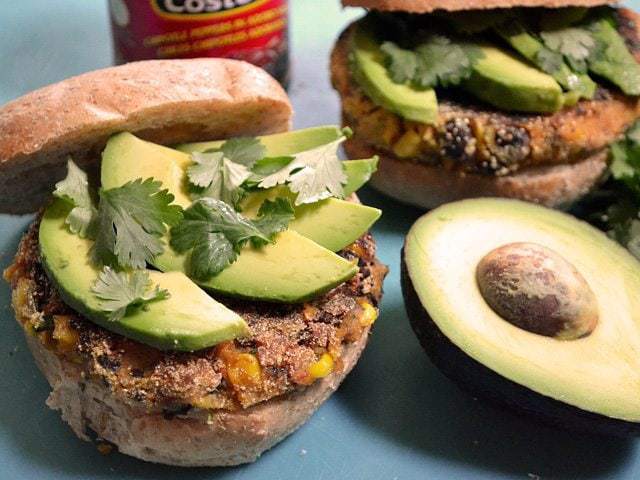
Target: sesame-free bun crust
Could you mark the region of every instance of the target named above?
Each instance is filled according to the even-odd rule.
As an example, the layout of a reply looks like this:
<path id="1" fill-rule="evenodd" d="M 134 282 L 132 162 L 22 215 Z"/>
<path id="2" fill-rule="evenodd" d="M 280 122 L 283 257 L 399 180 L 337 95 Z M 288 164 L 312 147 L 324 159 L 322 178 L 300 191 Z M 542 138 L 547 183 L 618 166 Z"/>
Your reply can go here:
<path id="1" fill-rule="evenodd" d="M 451 171 L 439 166 L 431 166 L 421 162 L 407 159 L 401 159 L 389 154 L 377 152 L 354 136 L 343 145 L 349 158 L 367 158 L 376 153 L 380 158 L 378 170 L 368 183 L 382 193 L 401 202 L 426 209 L 430 209 L 449 202 L 467 198 L 484 197 L 503 197 L 524 200 L 552 207 L 567 207 L 590 191 L 607 170 L 607 151 L 603 151 L 574 164 L 556 165 L 526 169 L 517 173 L 500 177 Z"/>
<path id="2" fill-rule="evenodd" d="M 83 168 L 96 166 L 108 138 L 114 133 L 128 131 L 144 139 L 167 145 L 190 141 L 209 140 L 237 136 L 276 133 L 290 128 L 291 108 L 287 95 L 275 79 L 257 67 L 241 61 L 224 59 L 192 59 L 188 60 L 159 60 L 136 62 L 86 73 L 37 90 L 0 107 L 0 213 L 30 213 L 41 207 L 52 190 L 54 183 L 64 176 L 66 160 L 69 155 Z"/>
<path id="3" fill-rule="evenodd" d="M 455 11 L 502 8 L 527 7 L 536 7 L 557 8 L 574 6 L 585 7 L 591 7 L 608 4 L 616 4 L 618 1 L 596 0 L 342 0 L 343 6 L 353 6 L 384 11 L 403 11 L 413 13 L 428 13 L 436 10 Z"/>
<path id="4" fill-rule="evenodd" d="M 255 461 L 261 453 L 270 448 L 301 426 L 311 415 L 337 388 L 356 363 L 368 340 L 368 328 L 358 341 L 344 346 L 341 360 L 345 364 L 340 372 L 332 374 L 297 392 L 269 400 L 244 410 L 201 412 L 201 416 L 166 418 L 162 413 L 150 413 L 127 404 L 113 395 L 104 383 L 91 379 L 83 379 L 81 367 L 52 353 L 35 336 L 27 335 L 27 343 L 40 369 L 46 377 L 52 389 L 47 401 L 48 407 L 60 411 L 63 418 L 81 439 L 88 440 L 87 431 L 92 430 L 101 438 L 117 445 L 120 452 L 151 462 L 188 467 L 197 466 L 230 466 Z"/>

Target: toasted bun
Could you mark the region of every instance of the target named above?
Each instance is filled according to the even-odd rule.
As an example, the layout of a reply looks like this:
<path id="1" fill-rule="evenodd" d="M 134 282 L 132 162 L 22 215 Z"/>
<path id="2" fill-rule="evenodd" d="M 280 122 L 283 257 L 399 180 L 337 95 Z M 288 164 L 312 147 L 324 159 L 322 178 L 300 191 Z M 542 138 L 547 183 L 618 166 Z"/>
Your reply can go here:
<path id="1" fill-rule="evenodd" d="M 382 193 L 407 204 L 429 209 L 451 201 L 484 196 L 514 198 L 533 202 L 552 207 L 566 207 L 589 192 L 607 171 L 607 151 L 603 151 L 575 164 L 559 165 L 526 169 L 514 174 L 500 177 L 475 174 L 465 174 L 448 170 L 440 166 L 432 166 L 416 161 L 402 159 L 389 155 L 376 152 L 354 136 L 343 145 L 349 158 L 365 158 L 377 153 L 380 157 L 379 167 L 369 184 Z"/>
<path id="2" fill-rule="evenodd" d="M 245 62 L 223 59 L 193 59 L 189 60 L 164 60 L 137 62 L 87 73 L 37 90 L 0 107 L 0 213 L 26 213 L 34 211 L 42 205 L 52 190 L 54 183 L 64 176 L 66 158 L 70 155 L 84 168 L 97 163 L 106 141 L 113 133 L 129 131 L 145 139 L 164 144 L 281 132 L 290 128 L 291 107 L 287 95 L 278 83 L 264 71 Z"/>
<path id="3" fill-rule="evenodd" d="M 231 466 L 254 461 L 264 452 L 301 426 L 311 415 L 337 388 L 356 363 L 368 340 L 368 329 L 356 343 L 345 345 L 341 356 L 344 366 L 340 372 L 331 374 L 298 392 L 272 399 L 245 410 L 204 412 L 198 417 L 168 419 L 160 413 L 151 414 L 127 404 L 113 396 L 107 386 L 96 380 L 81 380 L 82 369 L 77 364 L 61 359 L 49 350 L 34 336 L 27 335 L 27 343 L 39 367 L 52 387 L 47 403 L 50 408 L 60 411 L 63 418 L 80 438 L 88 440 L 88 429 L 94 431 L 99 437 L 116 445 L 120 452 L 151 462 L 181 466 Z"/>
<path id="4" fill-rule="evenodd" d="M 347 6 L 355 6 L 384 11 L 403 11 L 413 13 L 428 13 L 436 10 L 455 11 L 502 8 L 529 7 L 557 8 L 574 6 L 587 7 L 618 3 L 617 0 L 343 0 L 342 5 Z"/>

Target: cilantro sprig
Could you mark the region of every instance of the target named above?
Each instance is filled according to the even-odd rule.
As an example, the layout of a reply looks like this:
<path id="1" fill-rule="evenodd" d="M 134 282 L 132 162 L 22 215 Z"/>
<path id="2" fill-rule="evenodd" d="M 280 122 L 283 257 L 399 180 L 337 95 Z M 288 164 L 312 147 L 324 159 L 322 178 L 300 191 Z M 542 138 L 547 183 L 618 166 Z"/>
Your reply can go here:
<path id="1" fill-rule="evenodd" d="M 637 121 L 626 133 L 624 138 L 613 144 L 610 149 L 610 153 L 612 161 L 610 169 L 611 177 L 604 187 L 598 190 L 583 202 L 587 219 L 606 231 L 608 235 L 624 246 L 635 256 L 640 260 L 640 121 Z"/>
<path id="2" fill-rule="evenodd" d="M 167 233 L 167 226 L 174 226 L 182 220 L 182 210 L 180 206 L 173 204 L 174 196 L 165 189 L 161 189 L 161 183 L 150 178 L 145 180 L 139 179 L 127 183 L 120 187 L 101 191 L 96 223 L 96 231 L 94 249 L 94 255 L 100 262 L 106 265 L 116 264 L 124 268 L 143 268 L 165 249 L 161 238 Z"/>
<path id="3" fill-rule="evenodd" d="M 206 197 L 221 200 L 231 205 L 237 205 L 242 198 L 245 192 L 242 186 L 252 175 L 251 169 L 257 161 L 263 159 L 267 151 L 258 139 L 246 137 L 228 139 L 219 149 L 212 149 L 202 153 L 196 152 L 192 154 L 193 164 L 187 169 L 187 175 L 190 183 L 196 187 L 194 193 L 197 198 Z"/>
<path id="4" fill-rule="evenodd" d="M 294 204 L 298 205 L 316 202 L 329 197 L 336 197 L 340 198 L 344 196 L 343 185 L 348 181 L 343 166 L 338 156 L 338 148 L 351 133 L 349 129 L 344 129 L 342 137 L 332 142 L 298 154 L 282 168 L 263 177 L 258 186 L 265 189 L 288 183 L 291 192 L 298 193 Z"/>
<path id="5" fill-rule="evenodd" d="M 70 157 L 67 162 L 67 174 L 66 178 L 56 183 L 53 195 L 69 203 L 74 206 L 66 218 L 66 222 L 70 231 L 84 238 L 92 236 L 95 224 L 96 210 L 94 206 L 88 179 L 87 174 L 76 165 Z"/>
<path id="6" fill-rule="evenodd" d="M 96 281 L 92 287 L 92 291 L 100 301 L 100 308 L 104 311 L 109 313 L 108 320 L 113 322 L 121 319 L 133 308 L 143 308 L 150 302 L 169 298 L 169 291 L 153 286 L 147 270 L 136 270 L 129 272 L 117 271 L 107 266 L 100 272 Z"/>
<path id="7" fill-rule="evenodd" d="M 411 83 L 417 87 L 425 89 L 440 86 L 444 87 L 458 85 L 464 80 L 470 77 L 474 64 L 484 56 L 480 48 L 470 42 L 459 40 L 440 34 L 431 34 L 422 39 L 413 49 L 405 49 L 390 41 L 383 42 L 381 49 L 384 55 L 388 71 L 393 81 L 397 83 Z"/>
<path id="8" fill-rule="evenodd" d="M 567 26 L 569 27 L 560 28 L 553 30 L 541 31 L 540 36 L 543 42 L 550 51 L 555 52 L 563 56 L 573 71 L 579 73 L 583 73 L 587 71 L 589 57 L 594 53 L 597 45 L 592 33 L 587 29 L 580 26 Z"/>
<path id="9" fill-rule="evenodd" d="M 183 220 L 171 229 L 171 245 L 178 253 L 190 252 L 187 268 L 190 277 L 200 280 L 205 280 L 218 273 L 236 261 L 241 248 L 249 241 L 255 246 L 260 246 L 273 241 L 276 233 L 286 229 L 294 214 L 293 207 L 288 199 L 279 198 L 274 201 L 267 200 L 261 207 L 256 220 L 247 219 L 222 200 L 211 198 L 201 198 L 185 210 Z"/>

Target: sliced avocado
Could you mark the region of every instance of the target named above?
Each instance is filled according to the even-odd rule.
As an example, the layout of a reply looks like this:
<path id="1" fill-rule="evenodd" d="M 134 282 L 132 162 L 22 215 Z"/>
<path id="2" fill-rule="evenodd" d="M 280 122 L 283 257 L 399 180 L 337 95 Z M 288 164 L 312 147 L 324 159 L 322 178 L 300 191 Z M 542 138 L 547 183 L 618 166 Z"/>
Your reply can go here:
<path id="1" fill-rule="evenodd" d="M 547 72 L 566 90 L 578 92 L 579 97 L 589 99 L 593 98 L 597 85 L 588 75 L 584 74 L 574 73 L 571 69 L 565 62 L 561 55 L 547 50 L 541 41 L 527 31 L 525 27 L 518 21 L 514 19 L 509 24 L 508 28 L 502 27 L 495 28 L 495 31 L 519 53 L 544 71 L 544 63 L 541 56 L 545 53 L 558 56 L 558 68 L 553 72 Z"/>
<path id="2" fill-rule="evenodd" d="M 358 272 L 358 267 L 352 263 L 295 232 L 289 230 L 278 234 L 275 244 L 269 244 L 259 249 L 244 247 L 237 260 L 219 274 L 205 281 L 198 281 L 199 285 L 212 292 L 235 297 L 273 302 L 296 303 L 309 300 L 330 290 L 353 277 Z M 168 249 L 153 262 L 161 271 L 186 271 L 185 262 L 187 257 Z"/>
<path id="3" fill-rule="evenodd" d="M 391 79 L 384 64 L 384 57 L 379 44 L 371 33 L 363 26 L 359 24 L 356 28 L 350 45 L 351 63 L 351 68 L 355 79 L 368 97 L 375 103 L 390 111 L 395 113 L 406 119 L 429 124 L 436 123 L 438 114 L 438 104 L 435 91 L 431 89 L 419 90 L 407 84 L 398 84 Z"/>
<path id="4" fill-rule="evenodd" d="M 418 220 L 408 234 L 404 248 L 402 285 L 408 313 L 414 329 L 434 363 L 453 379 L 478 394 L 544 420 L 578 429 L 621 434 L 640 431 L 640 355 L 640 264 L 630 253 L 593 227 L 564 213 L 520 201 L 500 199 L 477 199 L 457 202 L 437 208 Z M 525 253 L 514 254 L 513 248 L 524 245 L 534 246 Z"/>
<path id="5" fill-rule="evenodd" d="M 258 249 L 247 246 L 243 249 L 236 262 L 210 280 L 197 283 L 205 288 L 221 294 L 268 301 L 291 302 L 303 301 L 325 292 L 344 282 L 357 273 L 357 267 L 334 253 L 292 231 L 280 233 L 275 243 Z M 103 155 L 102 168 L 102 188 L 113 188 L 135 178 L 146 178 L 151 175 L 174 195 L 183 188 L 185 173 L 174 175 L 174 165 L 187 166 L 191 161 L 188 154 L 143 141 L 130 134 L 121 134 L 110 139 Z M 164 271 L 185 271 L 185 256 L 177 254 L 168 245 L 163 254 L 155 259 L 154 266 Z M 153 162 L 140 160 L 142 156 L 153 158 Z M 145 170 L 150 164 L 150 171 Z M 115 147 L 112 143 L 121 144 Z"/>
<path id="6" fill-rule="evenodd" d="M 285 156 L 309 150 L 332 142 L 339 139 L 343 134 L 341 129 L 335 126 L 322 126 L 275 134 L 262 136 L 258 137 L 267 150 L 267 155 L 271 157 Z M 221 147 L 225 140 L 219 140 L 215 141 L 201 142 L 181 144 L 175 148 L 185 153 L 202 152 L 211 149 L 216 149 Z"/>
<path id="7" fill-rule="evenodd" d="M 94 322 L 106 329 L 160 349 L 190 351 L 205 348 L 227 340 L 248 335 L 248 326 L 241 317 L 213 299 L 181 272 L 163 273 L 149 270 L 149 275 L 153 284 L 169 291 L 170 298 L 150 303 L 126 315 L 120 321 L 110 321 L 107 314 L 101 310 L 98 298 L 90 291 L 100 271 L 90 261 L 90 252 L 92 241 L 71 233 L 64 222 L 71 208 L 63 200 L 56 200 L 46 210 L 40 224 L 39 240 L 42 259 L 49 276 L 56 285 L 64 302 Z"/>
<path id="8" fill-rule="evenodd" d="M 603 17 L 591 23 L 590 28 L 597 43 L 604 46 L 601 50 L 592 54 L 588 60 L 588 66 L 590 71 L 608 80 L 620 88 L 626 95 L 640 95 L 640 65 L 628 49 L 624 40 L 615 28 L 613 19 Z"/>
<path id="9" fill-rule="evenodd" d="M 378 162 L 378 156 L 370 159 L 348 160 L 343 162 L 344 167 L 347 178 L 347 182 L 343 187 L 343 192 L 346 197 L 357 191 L 368 182 L 373 173 L 377 172 Z"/>
<path id="10" fill-rule="evenodd" d="M 480 47 L 484 56 L 476 61 L 471 77 L 462 83 L 463 88 L 467 90 L 477 97 L 498 108 L 509 111 L 536 112 L 555 112 L 563 106 L 563 93 L 561 88 L 554 78 L 527 64 L 508 52 L 494 46 L 485 44 Z"/>
<path id="11" fill-rule="evenodd" d="M 186 209 L 191 204 L 185 172 L 187 167 L 192 163 L 190 156 L 160 145 L 144 141 L 127 132 L 123 132 L 110 138 L 102 154 L 101 177 L 102 187 L 106 189 L 118 187 L 129 181 L 139 178 L 144 179 L 152 177 L 166 185 L 173 185 L 171 192 L 175 197 L 174 202 Z"/>
<path id="12" fill-rule="evenodd" d="M 330 198 L 311 204 L 295 206 L 295 218 L 289 225 L 289 229 L 298 233 L 327 249 L 336 252 L 353 243 L 368 230 L 380 217 L 381 211 L 375 208 L 334 198 Z M 260 207 L 264 201 L 268 199 L 272 200 L 278 197 L 288 197 L 293 201 L 296 195 L 286 187 L 281 186 L 253 193 L 247 196 L 241 205 L 243 214 L 250 218 L 255 218 Z"/>

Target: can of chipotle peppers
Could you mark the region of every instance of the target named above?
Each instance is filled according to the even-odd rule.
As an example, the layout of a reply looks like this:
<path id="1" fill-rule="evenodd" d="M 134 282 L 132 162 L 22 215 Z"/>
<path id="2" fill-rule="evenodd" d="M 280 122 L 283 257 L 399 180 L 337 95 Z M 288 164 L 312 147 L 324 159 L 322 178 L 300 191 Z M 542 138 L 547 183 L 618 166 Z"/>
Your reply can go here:
<path id="1" fill-rule="evenodd" d="M 244 60 L 263 68 L 286 86 L 289 74 L 287 0 L 109 0 L 115 64 L 119 64 L 137 60 L 205 57 L 222 57 Z"/>

